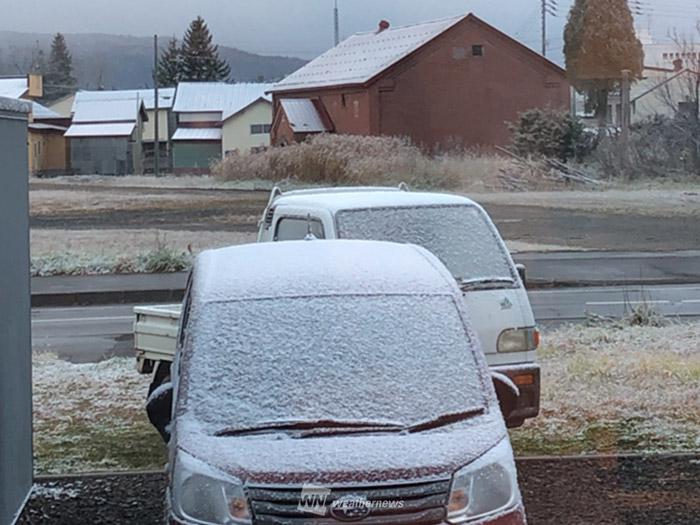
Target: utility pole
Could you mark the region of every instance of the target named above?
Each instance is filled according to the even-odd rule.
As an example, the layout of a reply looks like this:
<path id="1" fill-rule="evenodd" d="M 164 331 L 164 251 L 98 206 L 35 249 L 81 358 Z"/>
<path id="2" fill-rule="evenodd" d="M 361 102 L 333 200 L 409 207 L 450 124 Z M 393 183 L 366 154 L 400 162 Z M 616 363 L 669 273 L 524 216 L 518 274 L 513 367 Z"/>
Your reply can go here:
<path id="1" fill-rule="evenodd" d="M 541 0 L 541 25 L 542 47 L 542 55 L 546 57 L 547 51 L 547 39 L 546 41 L 547 33 L 546 17 L 547 15 L 547 0 Z"/>
<path id="2" fill-rule="evenodd" d="M 629 70 L 622 70 L 621 91 L 621 123 L 621 136 L 624 154 L 624 161 L 627 162 L 629 158 L 630 135 L 631 119 L 631 78 L 632 72 Z"/>
<path id="3" fill-rule="evenodd" d="M 340 42 L 340 38 L 339 17 L 338 0 L 335 0 L 334 11 L 334 39 L 336 47 Z"/>
<path id="4" fill-rule="evenodd" d="M 159 59 L 158 40 L 157 33 L 154 37 L 154 72 L 153 76 L 154 80 L 154 111 L 155 115 L 154 126 L 154 143 L 153 147 L 154 163 L 154 174 L 157 178 L 160 174 L 160 155 L 159 116 L 159 91 L 158 68 Z"/>
<path id="5" fill-rule="evenodd" d="M 554 16 L 554 17 L 558 16 L 558 7 L 557 0 L 541 0 L 541 25 L 542 47 L 542 55 L 546 57 L 547 55 L 547 15 Z"/>

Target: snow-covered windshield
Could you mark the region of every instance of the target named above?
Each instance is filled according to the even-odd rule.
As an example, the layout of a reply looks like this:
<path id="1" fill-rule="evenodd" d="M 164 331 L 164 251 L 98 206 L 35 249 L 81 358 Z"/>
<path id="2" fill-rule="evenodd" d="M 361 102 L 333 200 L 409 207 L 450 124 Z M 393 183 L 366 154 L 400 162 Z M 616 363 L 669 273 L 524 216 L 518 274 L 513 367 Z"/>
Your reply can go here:
<path id="1" fill-rule="evenodd" d="M 425 421 L 443 414 L 485 407 L 485 395 L 473 349 L 458 311 L 450 296 L 331 296 L 327 297 L 267 299 L 207 304 L 196 318 L 189 360 L 187 385 L 183 394 L 184 409 L 213 432 L 222 428 L 245 429 L 268 421 L 295 420 L 389 421 L 410 424 Z"/>
<path id="2" fill-rule="evenodd" d="M 457 279 L 467 281 L 498 278 L 515 279 L 512 268 L 493 228 L 479 208 L 468 205 L 450 206 L 428 206 L 376 208 L 338 211 L 337 216 L 338 238 L 376 240 L 415 244 L 425 247 L 440 259 Z"/>

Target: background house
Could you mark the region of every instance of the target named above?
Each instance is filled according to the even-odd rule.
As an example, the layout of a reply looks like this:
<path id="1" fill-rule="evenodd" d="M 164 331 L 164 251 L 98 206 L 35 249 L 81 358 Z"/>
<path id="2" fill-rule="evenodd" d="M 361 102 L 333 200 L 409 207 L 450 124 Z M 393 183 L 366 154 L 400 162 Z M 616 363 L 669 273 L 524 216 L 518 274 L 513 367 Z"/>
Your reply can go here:
<path id="1" fill-rule="evenodd" d="M 64 134 L 71 120 L 34 101 L 43 96 L 43 81 L 41 75 L 28 75 L 26 76 L 0 77 L 0 95 L 11 99 L 24 100 L 30 103 L 30 111 L 27 117 L 28 123 L 27 136 L 29 173 L 37 175 L 58 174 L 66 174 L 69 170 L 69 152 L 67 142 Z"/>
<path id="2" fill-rule="evenodd" d="M 72 114 L 75 97 L 76 93 L 71 93 L 47 105 L 49 109 L 65 118 L 70 118 Z"/>
<path id="3" fill-rule="evenodd" d="M 470 15 L 392 29 L 384 20 L 376 31 L 354 35 L 289 76 L 271 89 L 274 99 L 272 144 L 281 145 L 294 141 L 307 134 L 331 130 L 338 133 L 368 135 L 406 136 L 425 148 L 457 143 L 467 146 L 506 145 L 510 139 L 507 122 L 514 121 L 519 113 L 531 108 L 548 106 L 568 109 L 570 105 L 570 88 L 563 69 L 474 16 Z M 293 104 L 288 101 L 300 99 L 306 102 Z"/>
<path id="4" fill-rule="evenodd" d="M 177 173 L 208 173 L 211 162 L 219 159 L 226 154 L 244 153 L 269 146 L 272 117 L 271 97 L 265 93 L 273 86 L 271 84 L 245 83 L 234 84 L 198 82 L 185 82 L 178 85 L 173 111 L 178 126 L 172 138 L 173 148 L 173 170 Z"/>
<path id="5" fill-rule="evenodd" d="M 70 163 L 70 156 L 69 141 L 64 135 L 70 124 L 70 119 L 63 118 L 60 114 L 33 101 L 31 113 L 29 117 L 28 130 L 29 172 L 34 175 L 63 175 L 69 173 Z"/>
<path id="6" fill-rule="evenodd" d="M 77 93 L 74 101 L 72 123 L 65 135 L 70 141 L 71 169 L 75 174 L 123 175 L 143 172 L 142 167 L 142 136 L 143 124 L 148 118 L 143 98 L 129 93 L 110 92 L 106 97 L 102 92 L 81 91 Z"/>

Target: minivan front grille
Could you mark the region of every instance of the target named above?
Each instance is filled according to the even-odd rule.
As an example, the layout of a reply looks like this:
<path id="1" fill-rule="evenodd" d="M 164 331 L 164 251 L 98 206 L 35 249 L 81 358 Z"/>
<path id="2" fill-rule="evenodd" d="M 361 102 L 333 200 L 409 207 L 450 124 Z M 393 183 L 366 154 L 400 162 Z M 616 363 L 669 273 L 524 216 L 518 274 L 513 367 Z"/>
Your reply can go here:
<path id="1" fill-rule="evenodd" d="M 248 487 L 248 496 L 250 500 L 255 525 L 337 525 L 345 521 L 352 521 L 361 525 L 403 525 L 412 524 L 429 525 L 443 522 L 451 480 L 441 480 L 409 484 L 395 485 L 365 485 L 354 487 L 329 487 L 322 489 L 321 495 L 315 499 L 310 499 L 308 494 L 302 495 L 303 487 Z M 338 519 L 331 514 L 330 509 L 335 501 L 349 497 L 366 499 L 369 503 L 369 514 L 362 519 Z M 310 506 L 314 506 L 314 511 L 310 511 Z"/>

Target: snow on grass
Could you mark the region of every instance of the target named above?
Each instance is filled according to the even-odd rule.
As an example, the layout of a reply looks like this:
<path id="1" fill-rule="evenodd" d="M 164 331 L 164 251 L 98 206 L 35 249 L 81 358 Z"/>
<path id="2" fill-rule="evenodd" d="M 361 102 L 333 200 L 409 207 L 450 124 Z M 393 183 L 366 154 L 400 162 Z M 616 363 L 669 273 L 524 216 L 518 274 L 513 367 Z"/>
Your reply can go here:
<path id="1" fill-rule="evenodd" d="M 696 183 L 689 183 L 683 187 L 666 187 L 656 186 L 648 188 L 636 186 L 598 191 L 533 191 L 517 193 L 482 193 L 470 195 L 478 202 L 485 205 L 524 206 L 543 208 L 555 208 L 597 213 L 620 214 L 630 214 L 659 217 L 700 217 L 700 186 Z"/>
<path id="2" fill-rule="evenodd" d="M 539 356 L 542 372 L 542 404 L 540 417 L 527 423 L 525 427 L 510 433 L 518 454 L 554 454 L 687 451 L 700 449 L 700 324 L 673 324 L 661 327 L 643 326 L 625 327 L 618 323 L 604 323 L 596 327 L 568 326 L 545 334 Z"/>
<path id="3" fill-rule="evenodd" d="M 192 263 L 192 256 L 187 252 L 182 252 L 163 246 L 153 250 L 135 255 L 115 254 L 105 254 L 93 255 L 85 253 L 76 254 L 70 253 L 55 253 L 48 255 L 31 257 L 31 276 L 36 277 L 41 277 L 61 275 L 89 275 L 139 273 L 167 273 L 184 271 L 189 269 Z"/>
<path id="4" fill-rule="evenodd" d="M 624 327 L 619 324 L 603 324 L 593 327 L 569 326 L 545 333 L 539 357 L 542 367 L 542 412 L 538 418 L 511 432 L 514 447 L 519 455 L 555 455 L 559 454 L 682 451 L 697 451 L 700 446 L 700 323 L 651 327 Z M 136 373 L 134 358 L 116 358 L 96 364 L 73 364 L 59 360 L 52 355 L 42 354 L 34 357 L 34 389 L 35 467 L 38 474 L 127 469 L 158 469 L 166 463 L 165 447 L 147 419 L 144 406 L 150 377 Z"/>
<path id="5" fill-rule="evenodd" d="M 157 433 L 148 422 L 145 410 L 145 401 L 150 377 L 136 373 L 134 359 L 117 358 L 95 364 L 73 364 L 59 360 L 54 355 L 42 354 L 33 358 L 35 471 L 39 474 L 60 473 L 100 470 L 148 468 L 161 468 L 165 462 L 164 447 Z"/>

